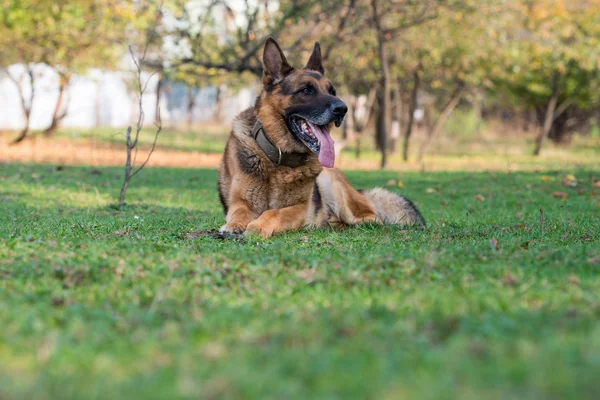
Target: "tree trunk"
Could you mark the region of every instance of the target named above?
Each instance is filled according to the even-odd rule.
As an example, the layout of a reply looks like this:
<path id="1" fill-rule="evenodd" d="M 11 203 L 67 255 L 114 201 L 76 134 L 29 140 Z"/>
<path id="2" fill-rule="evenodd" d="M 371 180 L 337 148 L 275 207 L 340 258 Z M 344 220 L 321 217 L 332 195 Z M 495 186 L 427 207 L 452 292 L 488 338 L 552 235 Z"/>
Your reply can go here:
<path id="1" fill-rule="evenodd" d="M 432 127 L 430 127 L 427 137 L 421 147 L 419 151 L 418 160 L 419 164 L 423 162 L 424 155 L 436 136 L 437 136 L 445 122 L 459 103 L 461 98 L 464 91 L 464 84 L 459 84 L 459 85 L 452 95 L 450 99 L 443 109 L 440 115 L 435 122 Z"/>
<path id="2" fill-rule="evenodd" d="M 402 120 L 403 112 L 403 104 L 402 99 L 400 82 L 399 81 L 394 91 L 394 109 L 395 113 L 390 126 L 391 133 L 390 150 L 392 153 L 396 153 L 397 147 L 397 142 L 401 135 Z"/>
<path id="3" fill-rule="evenodd" d="M 482 96 L 478 89 L 473 89 L 473 106 L 475 114 L 476 119 L 475 124 L 475 134 L 478 135 L 480 134 L 483 123 L 483 115 Z"/>
<path id="4" fill-rule="evenodd" d="M 546 108 L 545 116 L 538 135 L 536 139 L 536 144 L 533 153 L 534 156 L 538 156 L 540 154 L 542 146 L 550 131 L 553 122 L 555 117 L 554 116 L 559 94 L 557 89 L 555 89 L 552 95 Z"/>
<path id="5" fill-rule="evenodd" d="M 164 80 L 164 75 L 162 70 L 158 71 L 158 78 L 156 90 L 156 101 L 155 118 L 154 123 L 157 124 L 161 122 L 160 119 L 160 102 Z"/>
<path id="6" fill-rule="evenodd" d="M 194 87 L 189 87 L 188 92 L 187 116 L 187 127 L 190 131 L 193 124 L 193 113 L 196 103 L 196 99 L 197 93 Z"/>
<path id="7" fill-rule="evenodd" d="M 385 147 L 386 145 L 385 141 L 381 141 L 382 137 L 381 136 L 382 132 L 385 132 L 385 117 L 384 113 L 382 109 L 381 98 L 381 93 L 379 101 L 381 103 L 378 105 L 377 116 L 375 123 L 376 127 L 376 144 L 381 154 L 381 161 L 380 168 L 383 169 L 387 166 L 387 152 Z"/>
<path id="8" fill-rule="evenodd" d="M 389 125 L 391 116 L 390 103 L 390 89 L 389 68 L 386 47 L 383 41 L 380 41 L 379 48 L 379 53 L 381 65 L 382 78 L 380 84 L 381 91 L 379 95 L 379 111 L 377 128 L 376 133 L 376 144 L 381 153 L 381 169 L 385 169 L 387 166 L 388 140 Z"/>
<path id="9" fill-rule="evenodd" d="M 414 123 L 414 115 L 416 111 L 417 106 L 417 102 L 418 92 L 420 84 L 420 80 L 419 69 L 417 68 L 413 73 L 413 87 L 411 93 L 409 108 L 409 115 L 404 138 L 403 149 L 403 160 L 408 161 L 409 140 L 411 136 Z"/>
<path id="10" fill-rule="evenodd" d="M 380 65 L 381 78 L 379 88 L 379 111 L 376 135 L 376 144 L 381 153 L 381 169 L 387 168 L 388 136 L 389 129 L 391 122 L 391 110 L 390 108 L 391 92 L 389 66 L 389 60 L 387 52 L 385 32 L 382 25 L 381 16 L 378 9 L 378 0 L 371 0 L 372 17 L 376 32 L 378 45 L 378 54 Z"/>
<path id="11" fill-rule="evenodd" d="M 214 117 L 215 122 L 220 122 L 222 119 L 221 115 L 222 113 L 224 95 L 226 90 L 222 87 L 225 85 L 221 85 L 217 87 L 216 102 Z"/>
<path id="12" fill-rule="evenodd" d="M 22 107 L 23 112 L 25 117 L 25 125 L 23 129 L 20 133 L 18 137 L 11 144 L 16 144 L 22 142 L 27 136 L 29 131 L 30 119 L 32 108 L 33 103 L 35 95 L 35 77 L 33 69 L 30 64 L 26 64 L 26 72 L 29 77 L 31 88 L 30 96 L 28 105 L 20 83 L 7 72 L 7 75 L 11 81 L 13 81 L 17 87 Z"/>
<path id="13" fill-rule="evenodd" d="M 29 130 L 29 116 L 27 116 L 26 119 L 26 127 L 22 130 L 17 138 L 13 140 L 12 144 L 17 144 L 23 141 L 27 137 Z"/>
<path id="14" fill-rule="evenodd" d="M 57 129 L 61 121 L 66 117 L 67 113 L 67 107 L 61 112 L 65 91 L 69 83 L 71 76 L 69 73 L 65 74 L 59 74 L 59 89 L 58 98 L 55 107 L 50 126 L 44 130 L 43 134 L 47 137 L 51 137 Z"/>

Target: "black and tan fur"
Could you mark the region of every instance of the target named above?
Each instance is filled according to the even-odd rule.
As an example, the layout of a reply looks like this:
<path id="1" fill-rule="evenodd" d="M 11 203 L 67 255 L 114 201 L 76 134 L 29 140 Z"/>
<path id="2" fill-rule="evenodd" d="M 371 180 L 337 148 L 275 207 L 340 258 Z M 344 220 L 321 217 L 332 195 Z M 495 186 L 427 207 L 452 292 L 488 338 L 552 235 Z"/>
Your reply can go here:
<path id="1" fill-rule="evenodd" d="M 370 221 L 424 226 L 424 219 L 411 201 L 382 189 L 373 189 L 360 193 L 352 187 L 341 171 L 334 168 L 324 168 L 319 161 L 318 154 L 312 152 L 290 129 L 286 119 L 290 110 L 327 116 L 327 126 L 339 125 L 347 109 L 336 96 L 331 82 L 325 77 L 321 61 L 320 47 L 317 43 L 305 69 L 292 69 L 277 43 L 270 38 L 266 41 L 263 59 L 264 67 L 263 83 L 264 87 L 254 106 L 244 111 L 235 118 L 218 174 L 219 196 L 226 215 L 226 224 L 221 228 L 221 232 L 257 234 L 264 237 L 310 225 L 319 227 L 327 225 L 340 226 L 352 225 Z M 283 153 L 306 153 L 306 164 L 294 168 L 275 164 L 258 145 L 251 133 L 258 117 L 266 134 Z M 309 95 L 305 89 L 307 85 L 312 88 Z"/>

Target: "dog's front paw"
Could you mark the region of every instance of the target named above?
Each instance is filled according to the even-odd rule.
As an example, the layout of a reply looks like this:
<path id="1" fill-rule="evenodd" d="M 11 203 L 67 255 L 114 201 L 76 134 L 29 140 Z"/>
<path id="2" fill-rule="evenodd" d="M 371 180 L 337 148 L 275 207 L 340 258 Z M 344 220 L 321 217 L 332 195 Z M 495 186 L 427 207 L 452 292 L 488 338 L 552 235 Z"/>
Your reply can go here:
<path id="1" fill-rule="evenodd" d="M 246 229 L 246 227 L 241 225 L 242 224 L 237 224 L 233 223 L 235 224 L 226 224 L 222 226 L 219 230 L 220 233 L 239 234 L 243 233 Z"/>
<path id="2" fill-rule="evenodd" d="M 275 229 L 271 227 L 256 220 L 248 224 L 246 231 L 243 233 L 246 235 L 255 235 L 260 236 L 264 238 L 268 238 L 273 235 Z"/>

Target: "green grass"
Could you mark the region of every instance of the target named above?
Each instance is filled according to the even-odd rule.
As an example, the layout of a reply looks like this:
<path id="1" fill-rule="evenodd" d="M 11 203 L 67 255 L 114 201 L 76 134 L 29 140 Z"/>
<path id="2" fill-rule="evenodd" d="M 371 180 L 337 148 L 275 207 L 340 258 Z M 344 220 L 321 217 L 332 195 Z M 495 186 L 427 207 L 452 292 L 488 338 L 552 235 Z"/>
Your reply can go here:
<path id="1" fill-rule="evenodd" d="M 126 209 L 118 210 L 108 206 L 116 199 L 123 170 L 0 164 L 0 399 L 194 399 L 198 398 L 305 399 L 484 399 L 595 399 L 600 391 L 600 198 L 591 183 L 600 173 L 595 169 L 548 171 L 537 173 L 407 173 L 401 176 L 405 195 L 417 202 L 430 226 L 424 231 L 366 225 L 340 231 L 304 230 L 264 240 L 254 238 L 224 241 L 209 236 L 189 237 L 187 233 L 219 228 L 223 220 L 215 189 L 216 172 L 212 170 L 146 169 L 132 181 Z M 384 185 L 398 173 L 348 173 L 356 188 Z M 562 177 L 570 172 L 578 178 L 577 188 L 561 186 Z M 556 191 L 568 193 L 567 200 L 552 196 Z M 544 212 L 544 227 L 540 222 L 540 207 Z"/>

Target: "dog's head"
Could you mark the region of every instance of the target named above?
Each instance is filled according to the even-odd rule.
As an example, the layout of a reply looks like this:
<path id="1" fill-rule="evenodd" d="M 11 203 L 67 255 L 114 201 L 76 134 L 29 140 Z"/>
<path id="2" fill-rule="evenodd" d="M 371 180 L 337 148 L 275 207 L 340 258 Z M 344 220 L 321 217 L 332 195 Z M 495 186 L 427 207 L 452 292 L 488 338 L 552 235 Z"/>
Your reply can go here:
<path id="1" fill-rule="evenodd" d="M 277 146 L 288 152 L 309 152 L 318 153 L 321 164 L 326 167 L 333 167 L 335 158 L 334 143 L 330 135 L 330 129 L 334 126 L 340 127 L 348 108 L 336 95 L 336 91 L 332 84 L 324 75 L 324 69 L 321 62 L 321 54 L 319 42 L 315 43 L 314 49 L 304 69 L 295 69 L 290 66 L 280 47 L 274 39 L 268 38 L 265 45 L 263 59 L 264 68 L 263 79 L 264 89 L 259 98 L 258 115 L 265 129 Z"/>

